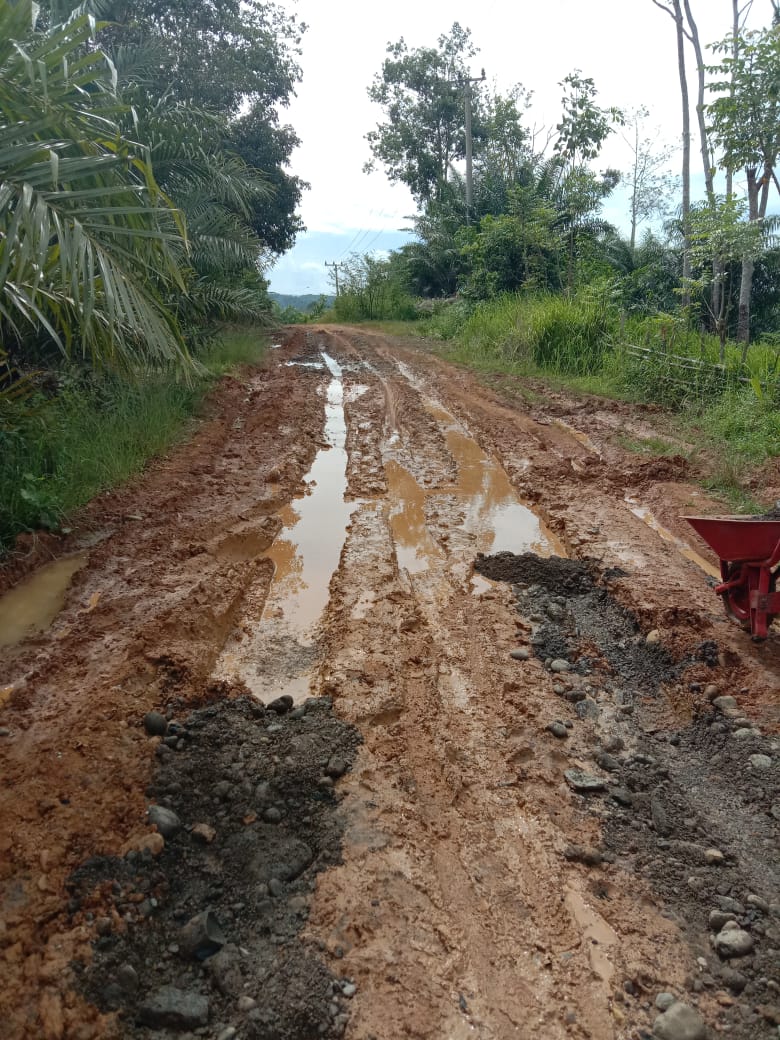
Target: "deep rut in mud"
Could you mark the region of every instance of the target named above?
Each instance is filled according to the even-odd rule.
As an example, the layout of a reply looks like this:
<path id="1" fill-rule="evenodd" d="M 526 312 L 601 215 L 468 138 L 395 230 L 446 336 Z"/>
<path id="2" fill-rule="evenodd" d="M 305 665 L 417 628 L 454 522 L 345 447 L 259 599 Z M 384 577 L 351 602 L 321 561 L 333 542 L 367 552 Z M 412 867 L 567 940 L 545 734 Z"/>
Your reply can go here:
<path id="1" fill-rule="evenodd" d="M 707 509 L 682 460 L 634 460 L 614 447 L 614 428 L 641 420 L 603 404 L 586 412 L 560 398 L 522 407 L 418 349 L 367 331 L 327 327 L 293 331 L 260 371 L 226 385 L 202 431 L 138 485 L 98 503 L 60 553 L 84 562 L 51 629 L 7 650 L 0 750 L 9 785 L 0 796 L 0 947 L 8 981 L 0 1001 L 10 1036 L 79 1040 L 107 1036 L 431 1038 L 634 1040 L 729 1035 L 738 1040 L 770 1040 L 780 1023 L 780 912 L 777 862 L 780 790 L 778 635 L 759 648 L 720 615 L 706 579 L 714 561 L 680 529 L 675 511 Z"/>

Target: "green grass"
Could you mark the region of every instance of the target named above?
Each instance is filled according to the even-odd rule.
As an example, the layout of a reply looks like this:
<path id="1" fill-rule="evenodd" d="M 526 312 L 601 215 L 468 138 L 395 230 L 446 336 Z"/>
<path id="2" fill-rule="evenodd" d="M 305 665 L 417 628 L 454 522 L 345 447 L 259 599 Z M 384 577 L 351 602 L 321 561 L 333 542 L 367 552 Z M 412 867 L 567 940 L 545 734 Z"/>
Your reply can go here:
<path id="1" fill-rule="evenodd" d="M 168 373 L 140 373 L 132 382 L 116 377 L 85 378 L 81 372 L 62 371 L 59 392 L 48 400 L 33 401 L 12 428 L 0 427 L 0 552 L 9 550 L 20 531 L 59 527 L 68 515 L 102 491 L 118 486 L 140 471 L 150 459 L 165 452 L 188 433 L 192 417 L 218 378 L 238 365 L 260 361 L 266 348 L 267 336 L 240 329 L 227 329 L 200 355 L 202 368 L 188 384 Z"/>
<path id="2" fill-rule="evenodd" d="M 632 453 L 659 456 L 680 454 L 680 446 L 659 437 L 639 437 L 635 438 L 624 434 L 618 434 L 615 440 L 621 448 Z"/>

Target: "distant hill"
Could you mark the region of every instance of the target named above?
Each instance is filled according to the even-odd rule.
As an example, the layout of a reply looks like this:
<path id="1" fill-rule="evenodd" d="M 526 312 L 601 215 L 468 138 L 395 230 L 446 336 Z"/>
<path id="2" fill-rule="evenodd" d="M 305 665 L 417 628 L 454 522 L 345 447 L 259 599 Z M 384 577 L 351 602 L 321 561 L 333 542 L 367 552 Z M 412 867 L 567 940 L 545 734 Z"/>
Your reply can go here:
<path id="1" fill-rule="evenodd" d="M 316 303 L 320 298 L 320 294 L 315 294 L 293 295 L 269 292 L 269 297 L 281 308 L 291 307 L 305 313 L 309 307 Z M 326 295 L 326 305 L 331 306 L 334 300 L 334 296 Z"/>

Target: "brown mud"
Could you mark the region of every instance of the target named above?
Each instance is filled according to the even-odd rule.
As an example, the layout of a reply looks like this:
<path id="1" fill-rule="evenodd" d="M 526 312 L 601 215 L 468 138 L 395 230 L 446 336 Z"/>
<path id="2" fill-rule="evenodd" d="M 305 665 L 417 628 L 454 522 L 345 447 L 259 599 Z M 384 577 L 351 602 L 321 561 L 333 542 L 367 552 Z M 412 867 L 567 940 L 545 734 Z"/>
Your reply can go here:
<path id="1" fill-rule="evenodd" d="M 724 511 L 700 490 L 689 454 L 641 458 L 621 450 L 618 435 L 657 437 L 658 411 L 535 392 L 530 403 L 512 384 L 489 386 L 413 346 L 361 328 L 295 329 L 262 367 L 222 383 L 192 438 L 130 486 L 93 501 L 67 538 L 31 540 L 4 570 L 34 621 L 0 650 L 0 951 L 5 1037 L 68 1040 L 114 1036 L 502 1038 L 637 1040 L 652 1035 L 656 995 L 667 991 L 698 1010 L 711 1036 L 766 1040 L 777 1035 L 780 947 L 777 858 L 780 818 L 780 635 L 759 646 L 724 616 L 710 586 L 714 558 L 678 515 Z M 39 560 L 81 561 L 61 601 L 18 584 Z M 210 910 L 221 937 L 210 947 L 188 955 L 188 922 Z M 712 922 L 747 935 L 749 948 L 729 960 L 712 945 Z M 174 812 L 182 825 L 163 840 L 145 811 L 151 804 Z M 143 718 L 154 709 L 167 717 L 164 737 L 148 734 Z M 300 706 L 263 710 L 282 693 Z"/>

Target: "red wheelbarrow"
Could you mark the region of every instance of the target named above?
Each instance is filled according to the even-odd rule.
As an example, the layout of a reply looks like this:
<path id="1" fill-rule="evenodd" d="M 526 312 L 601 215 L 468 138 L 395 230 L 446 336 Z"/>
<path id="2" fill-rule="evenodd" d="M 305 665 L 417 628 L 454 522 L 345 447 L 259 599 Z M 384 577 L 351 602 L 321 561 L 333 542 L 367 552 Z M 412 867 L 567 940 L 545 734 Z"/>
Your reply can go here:
<path id="1" fill-rule="evenodd" d="M 715 592 L 722 597 L 726 613 L 751 633 L 754 640 L 765 640 L 775 615 L 780 614 L 780 593 L 776 592 L 776 587 L 780 557 L 780 517 L 773 519 L 742 517 L 687 517 L 683 517 L 710 546 L 719 558 L 722 580 L 715 588 Z"/>

